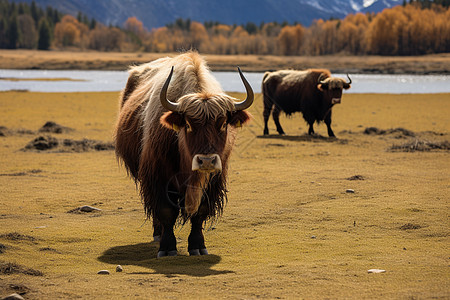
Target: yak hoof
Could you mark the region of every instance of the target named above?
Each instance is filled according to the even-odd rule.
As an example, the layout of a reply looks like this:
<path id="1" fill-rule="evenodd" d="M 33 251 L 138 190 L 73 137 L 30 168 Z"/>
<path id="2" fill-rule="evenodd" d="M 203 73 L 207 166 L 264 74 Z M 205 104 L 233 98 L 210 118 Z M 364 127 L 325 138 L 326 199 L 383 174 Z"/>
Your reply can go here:
<path id="1" fill-rule="evenodd" d="M 189 250 L 190 257 L 191 256 L 207 255 L 209 254 L 206 248 L 202 248 L 204 249 L 195 249 Z"/>
<path id="2" fill-rule="evenodd" d="M 191 249 L 193 250 L 189 250 L 190 257 L 191 256 L 199 256 L 200 254 L 200 250 L 198 249 Z"/>
<path id="3" fill-rule="evenodd" d="M 170 251 L 158 251 L 157 256 L 157 258 L 168 256 L 177 256 L 177 250 L 172 250 Z"/>
<path id="4" fill-rule="evenodd" d="M 160 242 L 161 240 L 161 236 L 160 235 L 157 235 L 153 236 L 154 243 L 155 242 Z"/>

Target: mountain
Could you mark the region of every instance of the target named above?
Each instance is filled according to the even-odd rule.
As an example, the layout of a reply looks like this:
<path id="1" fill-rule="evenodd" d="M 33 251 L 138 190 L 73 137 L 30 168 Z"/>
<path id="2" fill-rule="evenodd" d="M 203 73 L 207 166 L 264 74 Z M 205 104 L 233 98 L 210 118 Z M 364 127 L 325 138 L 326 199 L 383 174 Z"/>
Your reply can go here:
<path id="1" fill-rule="evenodd" d="M 122 26 L 128 17 L 135 16 L 141 21 L 147 29 L 163 26 L 174 21 L 178 18 L 189 19 L 201 22 L 210 21 L 216 21 L 226 24 L 243 24 L 250 22 L 256 23 L 276 21 L 280 23 L 285 21 L 292 23 L 297 22 L 308 27 L 315 19 L 343 18 L 349 13 L 364 12 L 378 12 L 386 8 L 402 4 L 404 0 L 319 0 L 315 1 L 305 0 L 191 0 L 64 0 L 35 0 L 36 4 L 44 8 L 49 5 L 66 14 L 76 15 L 81 11 L 89 17 L 107 25 L 115 25 Z M 32 0 L 10 0 L 10 2 L 26 2 L 31 3 Z"/>

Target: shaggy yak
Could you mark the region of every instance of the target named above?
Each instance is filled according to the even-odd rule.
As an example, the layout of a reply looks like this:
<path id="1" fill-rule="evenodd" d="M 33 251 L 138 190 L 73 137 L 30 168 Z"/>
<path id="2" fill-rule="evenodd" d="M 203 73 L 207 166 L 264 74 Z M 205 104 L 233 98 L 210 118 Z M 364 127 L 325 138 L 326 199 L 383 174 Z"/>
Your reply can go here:
<path id="1" fill-rule="evenodd" d="M 332 77 L 330 71 L 325 69 L 310 69 L 305 71 L 287 70 L 283 70 L 272 72 L 266 72 L 263 77 L 262 88 L 263 94 L 264 110 L 263 115 L 265 124 L 264 129 L 264 135 L 269 135 L 268 125 L 267 125 L 270 114 L 273 108 L 272 116 L 277 130 L 279 134 L 284 134 L 279 119 L 280 112 L 284 111 L 288 116 L 295 112 L 302 112 L 304 119 L 309 125 L 308 135 L 314 134 L 313 125 L 315 121 L 319 122 L 324 120 L 327 127 L 329 137 L 335 137 L 331 127 L 331 110 L 334 105 L 341 102 L 342 90 L 350 88 L 351 80 L 348 74 L 349 83 L 340 78 Z"/>
<path id="2" fill-rule="evenodd" d="M 250 117 L 244 109 L 250 107 L 254 99 L 253 91 L 239 68 L 239 73 L 247 92 L 247 98 L 240 102 L 224 93 L 220 85 L 212 75 L 202 57 L 197 52 L 188 52 L 172 58 L 162 58 L 130 69 L 127 83 L 120 100 L 120 109 L 115 132 L 116 155 L 125 165 L 128 172 L 138 185 L 147 216 L 153 219 L 154 239 L 161 241 L 157 257 L 177 255 L 176 240 L 173 229 L 178 218 L 182 217 L 184 221 L 191 220 L 191 230 L 188 240 L 188 250 L 190 255 L 207 255 L 202 228 L 207 219 L 220 216 L 226 199 L 226 181 L 229 156 L 234 144 L 237 128 L 248 121 Z"/>

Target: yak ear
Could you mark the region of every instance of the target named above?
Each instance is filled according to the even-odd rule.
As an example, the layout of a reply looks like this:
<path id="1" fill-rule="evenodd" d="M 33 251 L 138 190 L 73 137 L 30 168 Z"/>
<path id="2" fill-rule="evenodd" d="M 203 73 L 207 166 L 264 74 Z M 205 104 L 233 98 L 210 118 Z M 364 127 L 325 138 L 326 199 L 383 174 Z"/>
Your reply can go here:
<path id="1" fill-rule="evenodd" d="M 347 90 L 348 89 L 352 86 L 348 83 L 344 83 L 343 88 Z"/>
<path id="2" fill-rule="evenodd" d="M 160 123 L 167 128 L 172 130 L 179 131 L 184 125 L 185 127 L 185 120 L 182 114 L 176 112 L 168 111 L 162 115 L 160 119 Z"/>
<path id="3" fill-rule="evenodd" d="M 242 127 L 242 125 L 246 123 L 250 120 L 251 116 L 248 112 L 242 110 L 242 111 L 231 112 L 228 118 L 228 123 L 232 126 L 237 127 L 235 128 Z"/>
<path id="4" fill-rule="evenodd" d="M 325 87 L 323 84 L 318 84 L 317 87 L 317 89 L 323 92 Z"/>

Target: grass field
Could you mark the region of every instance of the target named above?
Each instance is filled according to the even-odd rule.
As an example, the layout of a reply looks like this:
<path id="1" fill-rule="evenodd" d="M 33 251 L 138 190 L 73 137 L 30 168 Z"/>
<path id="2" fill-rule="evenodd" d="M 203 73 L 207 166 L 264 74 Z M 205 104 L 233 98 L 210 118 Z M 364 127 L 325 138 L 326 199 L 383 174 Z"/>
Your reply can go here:
<path id="1" fill-rule="evenodd" d="M 205 236 L 210 256 L 190 258 L 187 253 L 189 226 L 177 227 L 179 256 L 156 259 L 157 244 L 153 242 L 151 221 L 147 221 L 135 186 L 117 162 L 113 151 L 86 151 L 54 148 L 47 151 L 21 150 L 36 137 L 50 135 L 59 140 L 81 141 L 85 139 L 111 143 L 119 93 L 51 93 L 1 92 L 0 97 L 0 157 L 0 298 L 14 292 L 22 293 L 25 299 L 72 298 L 122 299 L 189 298 L 219 299 L 294 298 L 321 299 L 327 298 L 350 299 L 372 298 L 399 299 L 450 298 L 449 281 L 449 234 L 450 156 L 448 144 L 450 129 L 450 94 L 416 95 L 344 95 L 342 103 L 333 109 L 333 128 L 339 139 L 326 139 L 326 125 L 316 126 L 317 137 L 306 136 L 307 126 L 299 114 L 281 120 L 287 135 L 262 137 L 262 100 L 259 94 L 251 110 L 253 121 L 240 131 L 229 171 L 229 200 L 222 217 L 216 224 L 209 224 Z M 388 150 L 394 146 L 418 142 L 441 145 L 443 149 L 409 152 Z M 59 134 L 37 132 L 48 120 L 73 129 Z M 87 213 L 68 213 L 82 205 L 91 205 L 103 211 Z M 372 268 L 387 270 L 379 274 L 367 273 Z M 98 270 L 109 270 L 111 275 L 97 275 Z M 375 127 L 372 134 L 363 134 L 367 127 Z M 116 265 L 122 265 L 123 273 L 115 272 Z M 270 120 L 271 134 L 276 132 Z"/>

